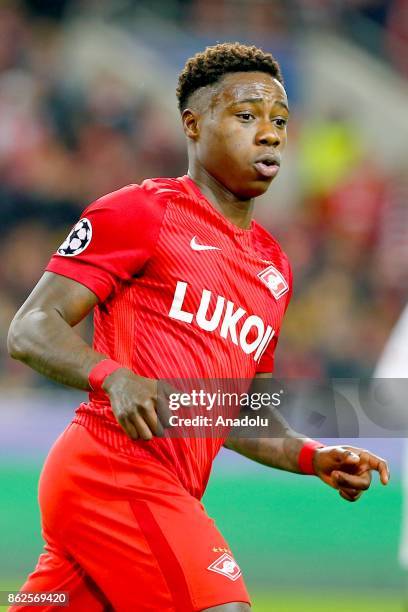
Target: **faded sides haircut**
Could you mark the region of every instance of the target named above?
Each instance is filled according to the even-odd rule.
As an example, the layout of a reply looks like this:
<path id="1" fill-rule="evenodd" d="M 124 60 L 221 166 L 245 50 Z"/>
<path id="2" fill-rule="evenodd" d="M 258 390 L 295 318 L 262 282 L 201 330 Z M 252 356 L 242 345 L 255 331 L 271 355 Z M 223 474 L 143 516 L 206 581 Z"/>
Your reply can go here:
<path id="1" fill-rule="evenodd" d="M 250 72 L 257 71 L 269 74 L 283 85 L 283 79 L 279 65 L 272 55 L 254 46 L 249 46 L 237 43 L 223 43 L 208 47 L 202 52 L 198 53 L 187 61 L 178 78 L 178 86 L 176 92 L 180 113 L 186 108 L 191 95 L 201 88 L 219 82 L 225 74 L 237 72 Z"/>

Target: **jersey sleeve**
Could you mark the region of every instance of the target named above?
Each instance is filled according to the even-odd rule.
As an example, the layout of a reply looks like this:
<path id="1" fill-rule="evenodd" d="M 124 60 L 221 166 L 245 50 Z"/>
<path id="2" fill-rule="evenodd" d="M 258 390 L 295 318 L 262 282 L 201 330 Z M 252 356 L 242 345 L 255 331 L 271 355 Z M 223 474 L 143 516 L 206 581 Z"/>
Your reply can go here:
<path id="1" fill-rule="evenodd" d="M 256 373 L 272 373 L 274 369 L 274 356 L 280 333 L 280 328 L 271 339 L 266 349 L 260 359 L 257 366 Z M 289 289 L 286 294 L 285 313 L 289 305 L 292 294 L 293 288 L 293 277 L 291 267 L 287 260 L 287 273 Z"/>
<path id="2" fill-rule="evenodd" d="M 103 302 L 122 284 L 140 272 L 151 256 L 155 248 L 164 212 L 163 206 L 153 196 L 148 194 L 139 185 L 130 185 L 97 200 L 85 209 L 77 224 L 73 227 L 67 238 L 52 257 L 45 270 L 65 276 L 86 286 Z"/>

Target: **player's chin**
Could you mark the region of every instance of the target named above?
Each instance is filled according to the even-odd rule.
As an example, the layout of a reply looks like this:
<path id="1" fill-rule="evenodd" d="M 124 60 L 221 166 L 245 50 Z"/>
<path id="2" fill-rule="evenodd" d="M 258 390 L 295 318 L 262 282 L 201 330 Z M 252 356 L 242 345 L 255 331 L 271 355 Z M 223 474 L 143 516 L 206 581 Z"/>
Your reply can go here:
<path id="1" fill-rule="evenodd" d="M 274 178 L 263 179 L 261 180 L 257 179 L 249 182 L 244 186 L 243 185 L 240 196 L 250 199 L 255 198 L 263 195 L 268 189 L 273 179 Z"/>

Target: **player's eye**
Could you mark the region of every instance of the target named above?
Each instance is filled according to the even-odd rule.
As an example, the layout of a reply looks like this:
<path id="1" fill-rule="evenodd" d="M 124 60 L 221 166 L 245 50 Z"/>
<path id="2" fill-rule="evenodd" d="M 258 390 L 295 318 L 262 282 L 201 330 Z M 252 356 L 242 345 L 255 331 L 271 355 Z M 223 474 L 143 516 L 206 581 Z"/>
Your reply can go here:
<path id="1" fill-rule="evenodd" d="M 275 119 L 275 122 L 278 127 L 282 128 L 286 127 L 287 123 L 288 123 L 287 119 L 282 118 L 279 118 Z"/>
<path id="2" fill-rule="evenodd" d="M 243 112 L 241 113 L 237 113 L 237 115 L 236 116 L 243 120 L 245 122 L 247 122 L 254 118 L 254 117 L 251 113 L 247 112 Z"/>

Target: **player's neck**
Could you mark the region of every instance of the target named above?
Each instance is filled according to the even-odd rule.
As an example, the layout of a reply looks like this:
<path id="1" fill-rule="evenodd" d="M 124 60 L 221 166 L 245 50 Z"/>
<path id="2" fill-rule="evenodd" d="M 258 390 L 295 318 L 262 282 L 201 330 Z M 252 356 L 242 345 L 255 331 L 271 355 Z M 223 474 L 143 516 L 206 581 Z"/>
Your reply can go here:
<path id="1" fill-rule="evenodd" d="M 245 229 L 249 228 L 252 220 L 253 212 L 254 200 L 240 200 L 220 183 L 203 168 L 190 165 L 188 171 L 188 176 L 194 181 L 208 201 L 230 221 L 238 227 Z"/>

